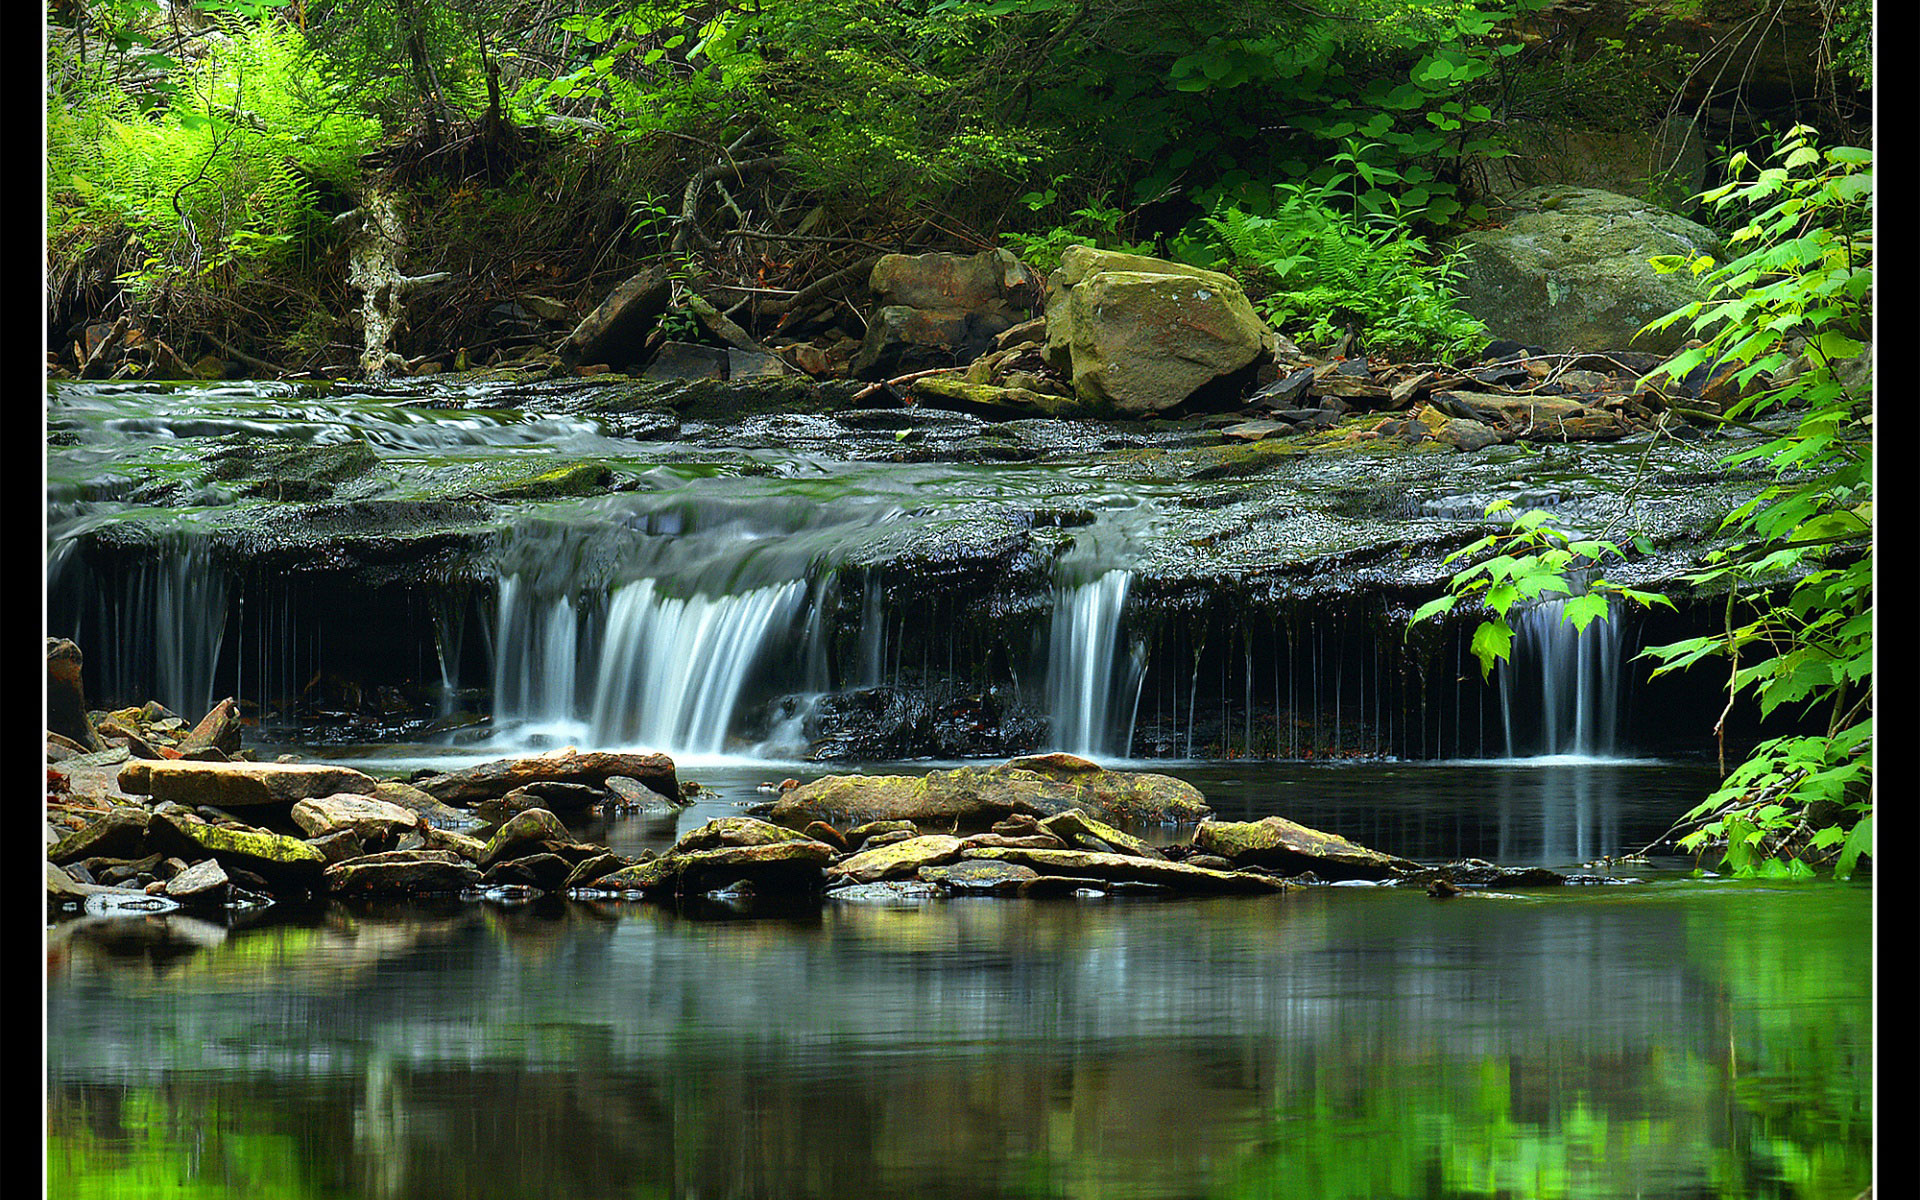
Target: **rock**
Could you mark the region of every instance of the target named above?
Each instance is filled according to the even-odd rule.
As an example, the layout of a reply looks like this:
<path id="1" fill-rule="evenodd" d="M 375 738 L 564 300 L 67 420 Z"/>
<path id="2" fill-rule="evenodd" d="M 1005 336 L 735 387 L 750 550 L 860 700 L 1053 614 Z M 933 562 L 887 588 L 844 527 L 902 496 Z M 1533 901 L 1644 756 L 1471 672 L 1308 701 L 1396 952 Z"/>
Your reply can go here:
<path id="1" fill-rule="evenodd" d="M 598 880 L 617 871 L 638 864 L 635 858 L 608 852 L 596 855 L 574 865 L 561 885 L 561 890 L 592 886 Z"/>
<path id="2" fill-rule="evenodd" d="M 802 831 L 805 837 L 826 843 L 841 852 L 849 852 L 852 848 L 847 838 L 832 825 L 819 821 L 809 823 Z"/>
<path id="3" fill-rule="evenodd" d="M 1566 884 L 1571 877 L 1544 867 L 1501 867 L 1479 860 L 1470 860 L 1433 867 L 1417 867 L 1400 871 L 1395 882 L 1404 886 L 1425 886 L 1431 895 L 1436 887 L 1452 887 L 1457 894 L 1461 886 L 1480 888 L 1530 888 L 1560 886 Z"/>
<path id="4" fill-rule="evenodd" d="M 497 803 L 510 812 L 522 811 L 533 808 L 544 808 L 552 812 L 584 813 L 602 803 L 609 793 L 604 789 L 584 784 L 542 781 L 515 788 L 501 796 Z"/>
<path id="5" fill-rule="evenodd" d="M 560 360 L 570 366 L 604 363 L 617 368 L 644 361 L 646 354 L 645 341 L 660 317 L 667 311 L 671 296 L 670 274 L 667 266 L 654 266 L 629 277 L 577 325 L 559 347 Z"/>
<path id="6" fill-rule="evenodd" d="M 950 835 L 935 834 L 908 838 L 852 855 L 836 865 L 835 871 L 860 883 L 892 878 L 903 878 L 914 875 L 920 868 L 949 862 L 959 857 L 962 849 L 961 839 Z"/>
<path id="7" fill-rule="evenodd" d="M 502 825 L 488 841 L 484 853 L 478 861 L 484 867 L 514 856 L 514 852 L 534 843 L 567 841 L 569 836 L 567 829 L 557 816 L 548 810 L 535 808 L 518 813 Z"/>
<path id="8" fill-rule="evenodd" d="M 932 376 L 913 381 L 908 390 L 919 404 L 929 408 L 973 414 L 991 420 L 1006 420 L 1024 417 L 1067 417 L 1086 414 L 1090 411 L 1080 400 L 1025 388 L 970 382 L 950 376 Z"/>
<path id="9" fill-rule="evenodd" d="M 662 344 L 653 358 L 641 372 L 643 378 L 657 382 L 709 379 L 726 380 L 729 376 L 729 353 L 726 349 L 706 345 L 669 341 Z"/>
<path id="10" fill-rule="evenodd" d="M 901 833 L 911 837 L 919 833 L 914 821 L 897 819 L 881 819 L 862 823 L 848 830 L 845 839 L 850 848 L 857 850 L 873 839 L 891 834 Z"/>
<path id="11" fill-rule="evenodd" d="M 724 846 L 761 846 L 809 839 L 805 834 L 780 825 L 750 817 L 724 817 L 711 820 L 681 837 L 672 849 L 671 853 L 688 853 Z"/>
<path id="12" fill-rule="evenodd" d="M 193 862 L 211 856 L 233 877 L 246 872 L 261 878 L 274 893 L 311 891 L 318 884 L 328 861 L 319 850 L 299 839 L 252 828 L 210 824 L 178 811 L 156 813 L 149 832 L 152 842 Z"/>
<path id="13" fill-rule="evenodd" d="M 664 754 L 640 754 L 579 750 L 569 747 L 543 755 L 497 760 L 415 782 L 415 786 L 445 804 L 472 804 L 502 796 L 516 788 L 539 782 L 562 782 L 603 786 L 610 776 L 623 776 L 635 780 L 677 804 L 681 795 L 673 761 Z"/>
<path id="14" fill-rule="evenodd" d="M 950 310 L 924 310 L 895 305 L 879 307 L 869 316 L 866 335 L 849 366 L 849 374 L 856 379 L 879 380 L 919 371 L 959 365 L 970 361 L 991 345 L 995 335 L 1012 326 L 1012 317 L 990 313 Z"/>
<path id="15" fill-rule="evenodd" d="M 1177 891 L 1201 894 L 1255 894 L 1285 891 L 1288 885 L 1283 880 L 1246 872 L 1221 872 L 1163 860 L 1152 860 L 1125 855 L 1073 850 L 1026 850 L 992 847 L 978 847 L 963 850 L 965 859 L 1002 861 L 1027 866 L 1042 875 L 1059 875 L 1110 882 L 1139 882 L 1165 885 Z"/>
<path id="16" fill-rule="evenodd" d="M 1556 396 L 1453 391 L 1434 393 L 1434 404 L 1464 407 L 1482 422 L 1494 427 L 1495 437 L 1547 442 L 1615 440 L 1634 431 L 1632 425 L 1618 414 L 1591 407 L 1578 399 Z"/>
<path id="17" fill-rule="evenodd" d="M 337 794 L 331 796 L 301 799 L 291 808 L 291 819 L 311 838 L 319 838 L 348 829 L 364 842 L 385 840 L 415 828 L 420 822 L 419 816 L 412 810 L 371 797 L 348 794 Z"/>
<path id="18" fill-rule="evenodd" d="M 450 851 L 471 862 L 478 863 L 486 856 L 487 843 L 471 836 L 437 826 L 430 825 L 421 831 L 426 847 Z"/>
<path id="19" fill-rule="evenodd" d="M 171 801 L 194 806 L 211 804 L 223 808 L 291 804 L 298 800 L 339 794 L 372 795 L 376 782 L 364 773 L 347 768 L 310 764 L 252 763 L 245 762 L 131 761 L 118 773 L 119 788 L 130 794 L 150 796 L 155 802 Z"/>
<path id="20" fill-rule="evenodd" d="M 891 254 L 880 256 L 869 277 L 869 287 L 878 295 L 880 306 L 903 306 L 916 309 L 973 311 L 1022 316 L 1040 304 L 1045 286 L 1036 273 L 1009 250 L 998 248 L 967 256 L 943 252 L 914 255 Z"/>
<path id="21" fill-rule="evenodd" d="M 988 768 L 965 766 L 922 776 L 825 776 L 793 790 L 766 810 L 769 820 L 797 829 L 816 819 L 837 824 L 899 819 L 952 832 L 982 831 L 1017 812 L 1040 818 L 1077 808 L 1104 819 L 1140 824 L 1200 820 L 1212 813 L 1201 794 L 1188 783 L 1163 775 L 1108 771 L 1091 762 L 1066 755 L 1026 757 Z M 851 833 L 849 843 L 860 844 Z"/>
<path id="22" fill-rule="evenodd" d="M 330 865 L 366 855 L 367 851 L 359 836 L 350 829 L 344 829 L 319 837 L 309 837 L 307 842 L 320 852 Z"/>
<path id="23" fill-rule="evenodd" d="M 922 866 L 919 871 L 919 878 L 926 882 L 936 884 L 951 892 L 960 894 L 1017 895 L 1022 884 L 1040 876 L 1034 869 L 1017 863 L 982 859 L 964 859 L 950 864 Z"/>
<path id="24" fill-rule="evenodd" d="M 99 738 L 87 716 L 82 685 L 83 654 L 77 644 L 68 639 L 46 638 L 47 678 L 47 730 L 68 739 L 86 752 L 96 752 L 106 749 L 106 744 Z"/>
<path id="25" fill-rule="evenodd" d="M 595 884 L 600 889 L 633 890 L 666 895 L 698 895 L 738 881 L 748 881 L 759 895 L 818 895 L 824 888 L 824 869 L 834 854 L 830 846 L 809 840 L 796 840 L 756 846 L 724 846 L 688 853 L 674 853 L 603 876 Z"/>
<path id="26" fill-rule="evenodd" d="M 115 808 L 80 829 L 68 834 L 47 852 L 47 861 L 63 865 L 95 857 L 131 858 L 144 851 L 151 815 L 143 809 Z"/>
<path id="27" fill-rule="evenodd" d="M 398 781 L 377 780 L 371 793 L 374 798 L 411 811 L 437 829 L 455 829 L 469 827 L 477 823 L 475 818 L 467 812 L 449 807 L 418 788 Z"/>
<path id="28" fill-rule="evenodd" d="M 405 895 L 436 893 L 457 893 L 478 885 L 482 877 L 480 870 L 459 856 L 445 851 L 396 851 L 364 856 L 329 866 L 324 872 L 323 883 L 328 892 L 340 896 Z"/>
<path id="29" fill-rule="evenodd" d="M 224 903 L 230 888 L 230 879 L 216 859 L 209 858 L 196 863 L 169 879 L 164 886 L 163 894 L 188 906 L 203 905 L 216 905 Z"/>
<path id="30" fill-rule="evenodd" d="M 1227 858 L 1239 866 L 1255 865 L 1271 867 L 1290 875 L 1310 870 L 1326 881 L 1391 879 L 1397 872 L 1418 869 L 1415 863 L 1363 847 L 1338 836 L 1315 830 L 1275 815 L 1254 822 L 1203 821 L 1196 829 L 1192 845 L 1198 850 Z"/>
<path id="31" fill-rule="evenodd" d="M 1086 405 L 1128 416 L 1148 416 L 1179 405 L 1211 385 L 1218 385 L 1255 365 L 1267 352 L 1274 334 L 1256 314 L 1238 283 L 1226 275 L 1171 262 L 1077 246 L 1067 249 L 1051 282 L 1052 294 L 1047 307 L 1047 360 L 1054 369 L 1071 376 L 1075 392 Z"/>
<path id="32" fill-rule="evenodd" d="M 657 815 L 667 815 L 678 811 L 688 803 L 683 796 L 667 797 L 631 778 L 616 775 L 607 777 L 603 785 L 613 798 L 612 802 L 625 810 Z"/>
<path id="33" fill-rule="evenodd" d="M 564 889 L 576 866 L 563 856 L 548 852 L 541 852 L 494 863 L 483 874 L 482 883 L 488 887 L 522 885 L 548 892 Z"/>
<path id="34" fill-rule="evenodd" d="M 1472 453 L 1505 440 L 1500 432 L 1480 421 L 1451 416 L 1437 408 L 1429 405 L 1416 410 L 1415 418 L 1428 429 L 1434 439 L 1453 446 L 1460 451 Z"/>
<path id="35" fill-rule="evenodd" d="M 1161 851 L 1142 840 L 1078 811 L 1068 811 L 1039 822 L 1043 830 L 1072 847 L 1083 837 L 1096 839 L 1116 852 L 1130 856 L 1164 861 L 1166 857 Z"/>
<path id="36" fill-rule="evenodd" d="M 1513 214 L 1504 227 L 1468 232 L 1457 243 L 1466 252 L 1456 283 L 1463 309 L 1483 322 L 1492 334 L 1573 351 L 1589 351 L 1628 345 L 1654 352 L 1675 350 L 1688 335 L 1684 323 L 1636 338 L 1644 324 L 1706 296 L 1698 277 L 1688 270 L 1656 275 L 1648 260 L 1659 255 L 1719 254 L 1719 240 L 1712 230 L 1642 200 L 1588 188 L 1549 186 L 1530 189 L 1512 197 Z"/>

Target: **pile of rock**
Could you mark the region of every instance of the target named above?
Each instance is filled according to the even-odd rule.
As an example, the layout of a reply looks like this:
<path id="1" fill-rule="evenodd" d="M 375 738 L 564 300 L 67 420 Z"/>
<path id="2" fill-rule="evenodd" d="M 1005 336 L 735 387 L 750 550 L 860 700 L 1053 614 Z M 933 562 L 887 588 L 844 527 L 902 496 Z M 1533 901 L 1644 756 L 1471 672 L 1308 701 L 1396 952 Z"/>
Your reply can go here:
<path id="1" fill-rule="evenodd" d="M 124 750 L 69 759 L 48 768 L 47 874 L 49 903 L 54 907 L 144 911 L 182 906 L 229 907 L 324 895 L 348 897 L 460 894 L 489 889 L 558 892 L 637 862 L 575 837 L 548 804 L 579 820 L 607 811 L 676 811 L 685 804 L 672 761 L 661 755 L 561 751 L 491 763 L 403 783 L 332 765 L 130 759 Z M 487 840 L 474 836 L 489 815 L 493 818 Z"/>

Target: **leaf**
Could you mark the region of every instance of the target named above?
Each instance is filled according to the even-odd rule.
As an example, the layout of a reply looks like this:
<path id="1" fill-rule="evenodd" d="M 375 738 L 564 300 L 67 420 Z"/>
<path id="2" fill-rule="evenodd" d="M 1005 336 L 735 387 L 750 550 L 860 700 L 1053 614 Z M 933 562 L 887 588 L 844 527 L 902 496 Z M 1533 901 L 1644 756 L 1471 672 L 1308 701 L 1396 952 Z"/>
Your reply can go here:
<path id="1" fill-rule="evenodd" d="M 1576 633 L 1583 633 L 1586 627 L 1596 619 L 1606 619 L 1611 611 L 1608 597 L 1603 593 L 1590 592 L 1584 595 L 1572 597 L 1563 603 L 1562 617 L 1575 628 Z"/>
<path id="2" fill-rule="evenodd" d="M 1510 655 L 1513 632 L 1504 619 L 1491 622 L 1483 622 L 1476 630 L 1469 649 L 1481 665 L 1483 678 L 1488 677 L 1495 663 L 1506 661 Z"/>

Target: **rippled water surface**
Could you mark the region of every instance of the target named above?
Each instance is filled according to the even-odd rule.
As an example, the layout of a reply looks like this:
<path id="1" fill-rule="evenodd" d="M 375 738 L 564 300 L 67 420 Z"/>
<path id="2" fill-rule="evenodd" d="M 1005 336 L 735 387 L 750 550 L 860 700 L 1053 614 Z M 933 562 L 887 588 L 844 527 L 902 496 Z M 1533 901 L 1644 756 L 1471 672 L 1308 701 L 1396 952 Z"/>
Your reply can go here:
<path id="1" fill-rule="evenodd" d="M 233 929 L 179 916 L 57 925 L 48 936 L 49 1195 L 61 1197 L 1315 1197 L 1854 1197 L 1870 1180 L 1872 1049 L 1871 885 L 1764 885 L 1688 877 L 1681 862 L 1611 869 L 1644 882 L 1436 901 L 1415 890 L 1337 887 L 1253 899 L 843 902 L 795 913 L 566 902 L 281 910 Z M 1195 779 L 1226 818 L 1281 812 L 1403 855 L 1572 866 L 1651 841 L 1700 785 L 1699 769 L 1656 764 L 1436 764 L 1155 766 Z M 622 824 L 599 832 L 619 846 L 661 845 L 705 818 L 743 809 L 775 766 L 688 766 L 712 793 L 670 825 Z"/>

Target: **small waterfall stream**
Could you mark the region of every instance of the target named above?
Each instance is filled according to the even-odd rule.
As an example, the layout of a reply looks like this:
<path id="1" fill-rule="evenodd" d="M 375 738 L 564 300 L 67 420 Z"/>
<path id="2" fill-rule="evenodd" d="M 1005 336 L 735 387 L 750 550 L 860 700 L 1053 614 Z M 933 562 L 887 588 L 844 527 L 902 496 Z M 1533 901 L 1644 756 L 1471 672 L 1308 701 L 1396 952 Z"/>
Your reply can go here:
<path id="1" fill-rule="evenodd" d="M 1499 681 L 1507 757 L 1566 756 L 1601 758 L 1618 756 L 1625 673 L 1622 666 L 1629 649 L 1618 614 L 1612 612 L 1578 632 L 1563 618 L 1565 600 L 1548 600 L 1516 612 L 1510 621 L 1514 634 L 1511 659 L 1500 667 Z"/>
<path id="2" fill-rule="evenodd" d="M 1133 724 L 1146 667 L 1145 645 L 1134 642 L 1123 656 L 1121 619 L 1132 578 L 1130 570 L 1109 570 L 1088 582 L 1056 590 L 1048 644 L 1047 706 L 1055 745 L 1066 752 L 1092 757 L 1124 757 L 1130 752 Z"/>

